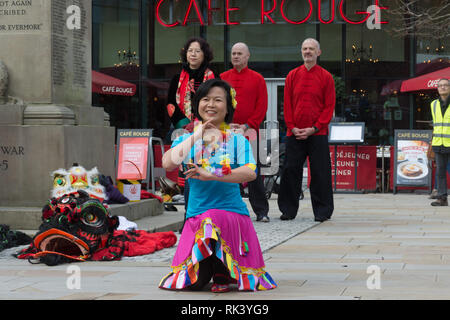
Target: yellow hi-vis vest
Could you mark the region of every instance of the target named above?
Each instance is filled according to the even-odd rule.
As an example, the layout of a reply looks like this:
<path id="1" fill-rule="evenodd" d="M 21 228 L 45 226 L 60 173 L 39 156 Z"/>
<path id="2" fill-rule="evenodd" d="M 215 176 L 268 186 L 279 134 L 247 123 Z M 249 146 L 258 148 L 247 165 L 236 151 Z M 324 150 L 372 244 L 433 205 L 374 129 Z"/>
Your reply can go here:
<path id="1" fill-rule="evenodd" d="M 433 135 L 432 146 L 441 146 L 450 147 L 450 107 L 448 107 L 443 117 L 442 112 L 441 105 L 439 99 L 437 99 L 431 102 L 431 109 L 433 120 L 433 124 L 434 128 L 433 131 Z"/>

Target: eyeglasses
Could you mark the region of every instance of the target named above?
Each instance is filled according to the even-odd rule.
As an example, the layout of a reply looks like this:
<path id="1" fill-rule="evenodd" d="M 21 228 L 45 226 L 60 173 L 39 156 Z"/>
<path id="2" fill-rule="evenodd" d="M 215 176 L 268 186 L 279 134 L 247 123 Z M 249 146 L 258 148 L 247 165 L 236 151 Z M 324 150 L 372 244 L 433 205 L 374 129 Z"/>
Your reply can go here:
<path id="1" fill-rule="evenodd" d="M 202 53 L 202 50 L 198 49 L 190 49 L 186 51 L 188 52 L 186 53 L 192 54 L 194 53 L 198 54 Z"/>

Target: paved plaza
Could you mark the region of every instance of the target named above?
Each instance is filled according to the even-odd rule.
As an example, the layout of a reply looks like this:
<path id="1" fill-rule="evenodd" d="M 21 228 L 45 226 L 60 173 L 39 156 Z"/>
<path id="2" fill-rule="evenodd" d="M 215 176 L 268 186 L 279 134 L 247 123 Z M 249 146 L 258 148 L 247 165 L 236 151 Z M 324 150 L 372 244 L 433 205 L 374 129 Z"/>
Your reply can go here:
<path id="1" fill-rule="evenodd" d="M 276 199 L 270 199 L 270 223 L 254 222 L 265 258 L 267 270 L 278 284 L 278 289 L 264 292 L 238 292 L 236 288 L 226 294 L 212 294 L 206 289 L 201 292 L 175 292 L 158 289 L 159 280 L 169 272 L 169 267 L 175 248 L 164 249 L 151 255 L 125 259 L 113 262 L 87 262 L 50 267 L 41 264 L 33 265 L 24 260 L 15 259 L 10 256 L 17 248 L 10 249 L 0 252 L 0 299 L 106 299 L 110 300 L 143 299 L 186 300 L 307 300 L 368 299 L 450 299 L 450 207 L 431 207 L 427 195 L 410 193 L 390 194 L 335 194 L 335 212 L 331 220 L 321 223 L 314 222 L 309 193 L 305 192 L 305 200 L 300 201 L 301 211 L 294 221 L 280 221 Z M 74 273 L 74 266 L 79 268 L 80 280 L 77 287 L 71 280 Z"/>

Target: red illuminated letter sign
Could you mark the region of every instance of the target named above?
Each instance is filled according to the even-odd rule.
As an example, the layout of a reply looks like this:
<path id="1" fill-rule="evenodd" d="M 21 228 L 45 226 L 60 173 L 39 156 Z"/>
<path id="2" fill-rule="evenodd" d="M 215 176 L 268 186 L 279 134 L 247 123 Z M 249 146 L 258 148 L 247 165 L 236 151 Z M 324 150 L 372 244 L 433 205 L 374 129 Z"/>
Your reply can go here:
<path id="1" fill-rule="evenodd" d="M 182 25 L 185 26 L 189 16 L 192 6 L 194 6 L 198 17 L 198 20 L 203 27 L 204 24 L 203 19 L 199 8 L 197 3 L 196 0 L 191 0 L 189 4 L 189 6 L 186 12 L 183 23 Z M 194 19 L 193 21 L 195 21 Z"/>
<path id="2" fill-rule="evenodd" d="M 231 22 L 229 17 L 229 13 L 232 11 L 236 11 L 240 9 L 239 7 L 234 7 L 230 8 L 229 4 L 229 0 L 226 0 L 226 24 L 229 25 L 237 25 L 241 23 L 237 22 Z"/>
<path id="3" fill-rule="evenodd" d="M 331 7 L 331 16 L 330 20 L 326 21 L 322 19 L 321 11 L 321 0 L 318 0 L 318 17 L 321 23 L 328 24 L 334 21 L 335 15 L 335 0 L 332 0 Z"/>
<path id="4" fill-rule="evenodd" d="M 270 15 L 276 8 L 277 4 L 276 0 L 273 0 L 273 4 L 274 4 L 271 10 L 267 11 L 265 11 L 265 7 L 264 4 L 265 0 L 261 0 L 261 24 L 264 24 L 264 17 L 266 17 L 270 20 L 272 24 L 273 24 L 277 23 L 270 17 Z"/>
<path id="5" fill-rule="evenodd" d="M 356 11 L 356 14 L 366 14 L 366 16 L 363 20 L 359 21 L 353 21 L 349 19 L 345 16 L 344 9 L 343 11 L 344 0 L 341 0 L 340 7 L 340 13 L 343 19 L 347 22 L 351 24 L 361 24 L 366 22 L 370 15 L 371 14 L 365 11 Z"/>
<path id="6" fill-rule="evenodd" d="M 169 27 L 173 27 L 178 25 L 179 23 L 177 20 L 176 22 L 171 24 L 167 24 L 164 22 L 162 20 L 160 16 L 160 7 L 164 0 L 159 0 L 159 1 L 156 7 L 156 17 L 158 21 L 162 26 Z"/>
<path id="7" fill-rule="evenodd" d="M 390 8 L 388 7 L 380 7 L 379 4 L 379 0 L 376 0 L 376 6 L 378 6 L 380 10 L 386 10 Z M 381 24 L 387 24 L 390 22 L 386 21 L 380 21 L 380 19 L 377 15 L 376 20 L 376 21 L 380 23 Z"/>
<path id="8" fill-rule="evenodd" d="M 305 22 L 309 19 L 311 15 L 313 10 L 313 6 L 311 2 L 311 0 L 308 0 L 309 4 L 310 10 L 306 18 L 300 21 L 293 21 L 287 18 L 284 12 L 284 8 L 285 0 L 282 0 L 281 7 L 281 12 L 283 19 L 289 23 L 294 24 L 301 24 Z"/>
<path id="9" fill-rule="evenodd" d="M 340 0 L 339 7 L 340 14 L 343 20 L 347 23 L 355 25 L 361 24 L 367 22 L 369 30 L 375 23 L 378 30 L 380 24 L 387 24 L 387 21 L 382 21 L 380 16 L 381 10 L 386 10 L 390 8 L 386 7 L 379 7 L 380 0 L 374 0 L 375 4 L 370 6 L 364 11 L 356 11 L 355 14 L 362 15 L 362 20 L 357 21 L 351 20 L 346 16 L 345 4 L 345 0 Z M 166 23 L 161 17 L 161 7 L 165 0 L 158 0 L 155 13 L 157 21 L 164 27 L 186 26 L 190 22 L 198 22 L 202 27 L 206 24 L 200 7 L 197 0 L 189 0 L 189 4 L 184 17 L 183 21 L 175 19 L 172 23 Z M 335 20 L 336 14 L 336 0 L 317 0 L 318 20 L 324 24 L 330 24 Z M 267 21 L 272 24 L 278 23 L 272 17 L 277 7 L 277 0 L 270 1 L 266 0 L 260 0 L 260 23 L 263 24 Z M 305 23 L 311 17 L 314 8 L 311 0 L 307 0 L 309 5 L 309 11 L 307 15 L 304 19 L 297 21 L 289 19 L 286 14 L 289 9 L 287 7 L 287 0 L 281 0 L 280 10 L 282 18 L 288 23 L 297 25 Z M 207 15 L 207 25 L 214 25 L 213 16 L 214 13 L 222 10 L 222 7 L 212 7 L 213 0 L 203 1 L 200 2 L 206 6 Z M 229 13 L 240 10 L 240 7 L 230 7 L 230 0 L 223 0 L 225 15 L 225 21 L 226 25 L 239 25 L 240 21 L 231 21 Z M 329 10 L 330 14 L 327 21 L 322 16 L 324 4 L 329 4 Z M 189 17 L 194 6 L 195 12 L 194 17 L 190 19 Z M 293 3 L 298 4 L 302 1 L 299 0 L 292 0 Z M 175 1 L 186 3 L 188 0 L 179 0 Z M 267 4 L 270 8 L 265 8 Z"/>
<path id="10" fill-rule="evenodd" d="M 213 11 L 220 11 L 220 8 L 213 8 L 211 4 L 211 0 L 208 0 L 208 25 L 211 25 L 212 23 L 212 17 Z"/>

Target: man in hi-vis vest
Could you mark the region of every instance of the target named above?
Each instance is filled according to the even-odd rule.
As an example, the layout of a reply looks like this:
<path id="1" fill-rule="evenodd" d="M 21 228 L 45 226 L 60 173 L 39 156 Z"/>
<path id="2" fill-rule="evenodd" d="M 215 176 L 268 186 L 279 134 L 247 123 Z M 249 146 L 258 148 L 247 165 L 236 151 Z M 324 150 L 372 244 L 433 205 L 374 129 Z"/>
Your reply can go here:
<path id="1" fill-rule="evenodd" d="M 431 109 L 433 120 L 433 133 L 432 148 L 435 153 L 437 170 L 437 187 L 438 191 L 437 200 L 431 203 L 432 206 L 448 206 L 447 193 L 447 183 L 446 170 L 448 162 L 450 158 L 450 79 L 440 79 L 438 82 L 438 87 L 439 98 L 431 102 Z"/>

